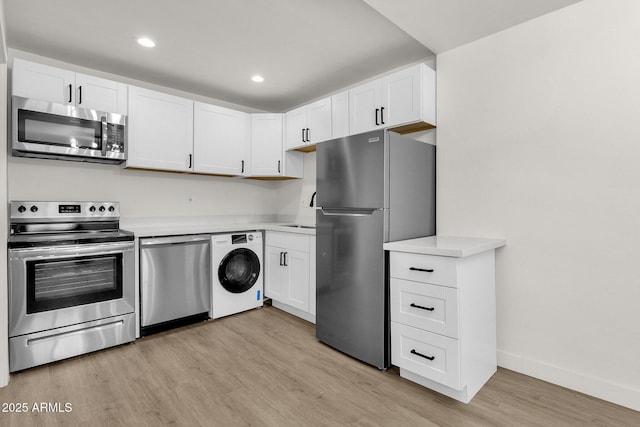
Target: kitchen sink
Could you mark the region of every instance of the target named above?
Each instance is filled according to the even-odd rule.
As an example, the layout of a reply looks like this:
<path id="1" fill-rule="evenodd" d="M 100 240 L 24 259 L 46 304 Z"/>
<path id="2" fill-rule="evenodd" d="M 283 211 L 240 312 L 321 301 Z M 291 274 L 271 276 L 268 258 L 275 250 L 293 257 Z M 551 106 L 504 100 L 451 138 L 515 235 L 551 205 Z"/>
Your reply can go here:
<path id="1" fill-rule="evenodd" d="M 298 228 L 307 229 L 314 229 L 317 227 L 313 226 L 304 225 L 294 224 L 287 224 L 282 226 L 287 227 Z"/>

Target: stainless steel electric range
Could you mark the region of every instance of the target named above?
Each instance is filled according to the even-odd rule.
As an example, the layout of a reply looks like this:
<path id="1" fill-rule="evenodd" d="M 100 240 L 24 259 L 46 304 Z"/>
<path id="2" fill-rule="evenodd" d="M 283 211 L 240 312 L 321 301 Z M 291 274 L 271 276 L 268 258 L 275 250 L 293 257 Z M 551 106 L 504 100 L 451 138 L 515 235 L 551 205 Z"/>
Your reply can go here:
<path id="1" fill-rule="evenodd" d="M 134 289 L 134 233 L 119 229 L 119 204 L 114 202 L 49 202 L 15 201 L 10 203 L 9 272 L 9 331 L 10 371 L 16 371 L 129 342 L 135 340 Z"/>

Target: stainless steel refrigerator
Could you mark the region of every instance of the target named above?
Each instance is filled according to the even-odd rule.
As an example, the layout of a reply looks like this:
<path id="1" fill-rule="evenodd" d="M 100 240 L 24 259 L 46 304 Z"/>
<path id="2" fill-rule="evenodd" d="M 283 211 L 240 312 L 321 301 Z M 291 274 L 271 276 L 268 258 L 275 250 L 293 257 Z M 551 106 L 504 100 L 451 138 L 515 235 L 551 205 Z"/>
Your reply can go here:
<path id="1" fill-rule="evenodd" d="M 426 236 L 435 234 L 435 146 L 386 131 L 375 131 L 324 142 L 317 145 L 317 173 L 316 256 L 317 268 L 316 335 L 319 340 L 345 353 L 381 369 L 387 368 L 390 364 L 388 260 L 383 249 L 383 242 Z"/>

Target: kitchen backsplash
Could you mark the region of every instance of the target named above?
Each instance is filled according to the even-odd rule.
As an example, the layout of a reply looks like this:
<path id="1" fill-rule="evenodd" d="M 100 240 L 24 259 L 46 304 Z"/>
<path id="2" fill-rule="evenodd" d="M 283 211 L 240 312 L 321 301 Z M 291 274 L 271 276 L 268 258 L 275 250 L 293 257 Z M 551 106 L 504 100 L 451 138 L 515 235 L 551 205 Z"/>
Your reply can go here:
<path id="1" fill-rule="evenodd" d="M 316 153 L 312 152 L 304 154 L 304 178 L 300 179 L 284 181 L 280 182 L 276 188 L 276 202 L 278 218 L 284 221 L 293 221 L 305 223 L 315 223 L 315 219 L 316 199 L 313 208 L 309 206 L 313 194 L 316 190 Z"/>
<path id="2" fill-rule="evenodd" d="M 122 218 L 149 217 L 184 217 L 222 215 L 277 215 L 276 194 L 277 182 L 188 174 L 132 170 L 126 170 L 116 166 L 52 160 L 8 157 L 8 200 L 111 200 L 120 202 Z"/>

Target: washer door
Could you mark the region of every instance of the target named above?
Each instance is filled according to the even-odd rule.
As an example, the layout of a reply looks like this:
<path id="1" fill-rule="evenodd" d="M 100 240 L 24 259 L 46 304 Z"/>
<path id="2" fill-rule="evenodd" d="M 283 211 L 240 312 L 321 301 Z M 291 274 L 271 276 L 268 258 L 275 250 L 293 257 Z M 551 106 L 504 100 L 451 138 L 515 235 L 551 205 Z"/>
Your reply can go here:
<path id="1" fill-rule="evenodd" d="M 220 284 L 228 291 L 232 293 L 242 293 L 250 289 L 258 279 L 260 271 L 260 264 L 258 256 L 252 250 L 245 248 L 237 248 L 227 254 L 222 260 L 218 269 L 218 276 Z"/>

